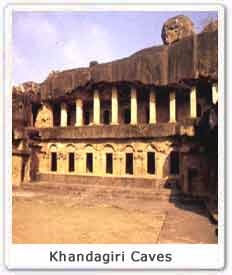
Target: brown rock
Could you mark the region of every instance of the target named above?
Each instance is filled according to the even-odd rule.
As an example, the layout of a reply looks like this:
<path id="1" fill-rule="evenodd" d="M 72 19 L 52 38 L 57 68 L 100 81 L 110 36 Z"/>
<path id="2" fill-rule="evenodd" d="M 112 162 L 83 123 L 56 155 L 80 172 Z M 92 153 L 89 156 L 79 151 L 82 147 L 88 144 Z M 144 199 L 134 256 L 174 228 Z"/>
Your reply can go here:
<path id="1" fill-rule="evenodd" d="M 193 35 L 195 33 L 194 28 L 194 26 L 192 22 L 188 17 L 181 15 L 168 19 L 164 24 L 162 30 L 161 36 L 164 43 L 164 44 L 169 45 L 184 38 L 185 37 Z"/>
<path id="2" fill-rule="evenodd" d="M 213 21 L 209 23 L 204 27 L 203 32 L 213 32 L 217 30 L 218 30 L 218 20 L 214 20 L 216 21 Z"/>
<path id="3" fill-rule="evenodd" d="M 13 96 L 30 95 L 30 100 L 39 103 L 43 100 L 53 99 L 63 97 L 77 89 L 87 86 L 92 89 L 91 85 L 102 83 L 136 82 L 146 85 L 152 85 L 161 86 L 177 84 L 184 80 L 189 80 L 197 78 L 198 76 L 207 77 L 214 80 L 217 79 L 218 45 L 218 38 L 217 31 L 210 31 L 210 27 L 207 27 L 205 31 L 193 36 L 194 33 L 193 24 L 189 18 L 183 15 L 169 19 L 164 25 L 162 33 L 166 42 L 169 46 L 164 45 L 147 48 L 137 52 L 128 57 L 110 62 L 106 63 L 98 64 L 91 62 L 89 67 L 73 69 L 62 71 L 52 71 L 44 82 L 40 83 L 27 82 L 17 87 L 13 87 Z M 174 40 L 178 42 L 173 44 Z"/>

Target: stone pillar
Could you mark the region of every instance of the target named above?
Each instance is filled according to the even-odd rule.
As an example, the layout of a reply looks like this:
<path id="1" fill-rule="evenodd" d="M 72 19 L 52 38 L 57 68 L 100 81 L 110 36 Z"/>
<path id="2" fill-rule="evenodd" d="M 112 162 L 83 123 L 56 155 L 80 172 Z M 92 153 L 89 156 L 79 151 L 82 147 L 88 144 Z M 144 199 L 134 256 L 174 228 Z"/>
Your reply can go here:
<path id="1" fill-rule="evenodd" d="M 83 104 L 82 99 L 76 99 L 76 121 L 75 126 L 82 126 L 83 124 Z"/>
<path id="2" fill-rule="evenodd" d="M 196 87 L 192 87 L 190 93 L 190 118 L 196 118 L 197 116 L 197 102 L 196 91 Z"/>
<path id="3" fill-rule="evenodd" d="M 137 124 L 137 92 L 135 88 L 132 88 L 131 91 L 131 124 Z"/>
<path id="4" fill-rule="evenodd" d="M 118 124 L 118 92 L 116 87 L 113 87 L 112 90 L 111 105 L 112 115 L 112 119 L 111 124 Z"/>
<path id="5" fill-rule="evenodd" d="M 115 176 L 119 174 L 118 169 L 119 169 L 118 158 L 118 152 L 113 152 L 113 175 Z"/>
<path id="6" fill-rule="evenodd" d="M 93 106 L 93 117 L 94 115 L 93 119 L 93 123 L 97 125 L 100 124 L 100 100 L 99 91 L 97 90 L 94 91 Z"/>
<path id="7" fill-rule="evenodd" d="M 219 84 L 215 83 L 212 85 L 212 103 L 215 104 L 218 102 L 218 85 Z"/>
<path id="8" fill-rule="evenodd" d="M 85 172 L 85 152 L 83 151 L 78 151 L 80 152 L 76 153 L 76 160 L 75 162 L 77 174 L 84 174 Z"/>
<path id="9" fill-rule="evenodd" d="M 176 93 L 173 91 L 169 93 L 169 113 L 170 117 L 169 122 L 171 123 L 175 123 L 176 121 Z"/>
<path id="10" fill-rule="evenodd" d="M 149 123 L 153 124 L 156 123 L 156 98 L 155 91 L 152 89 L 151 88 L 149 99 Z"/>
<path id="11" fill-rule="evenodd" d="M 135 167 L 134 168 L 134 175 L 137 176 L 142 176 L 146 175 L 146 170 L 145 172 L 146 166 L 144 164 L 144 152 L 141 150 L 139 150 L 135 153 L 134 154 L 135 156 L 134 157 L 135 161 L 134 162 Z"/>
<path id="12" fill-rule="evenodd" d="M 125 175 L 125 171 L 124 158 L 124 153 L 122 152 L 118 152 L 117 155 L 118 160 L 117 161 L 117 169 L 118 175 L 123 176 L 121 175 Z"/>
<path id="13" fill-rule="evenodd" d="M 67 105 L 66 103 L 62 103 L 61 106 L 61 118 L 60 123 L 61 121 L 61 127 L 67 127 L 68 114 L 67 111 Z"/>
<path id="14" fill-rule="evenodd" d="M 63 174 L 67 173 L 68 168 L 67 166 L 68 158 L 66 150 L 65 145 L 60 145 L 60 149 L 59 150 L 61 151 L 57 151 L 57 172 L 55 173 L 59 173 Z"/>
<path id="15" fill-rule="evenodd" d="M 42 152 L 38 153 L 39 159 L 39 173 L 47 173 L 51 171 L 50 168 L 50 155 L 51 153 L 48 148 L 46 152 L 44 150 L 46 149 L 42 148 Z M 36 153 L 32 153 L 31 159 L 32 157 L 31 168 L 33 176 L 31 177 L 35 178 L 36 176 L 36 172 L 33 171 L 37 170 L 33 167 L 36 166 L 38 166 L 37 161 L 37 159 L 34 154 Z"/>
<path id="16" fill-rule="evenodd" d="M 100 175 L 101 173 L 101 169 L 102 169 L 101 165 L 101 161 L 100 157 L 101 153 L 100 151 L 94 151 L 93 154 L 93 174 L 96 175 Z"/>

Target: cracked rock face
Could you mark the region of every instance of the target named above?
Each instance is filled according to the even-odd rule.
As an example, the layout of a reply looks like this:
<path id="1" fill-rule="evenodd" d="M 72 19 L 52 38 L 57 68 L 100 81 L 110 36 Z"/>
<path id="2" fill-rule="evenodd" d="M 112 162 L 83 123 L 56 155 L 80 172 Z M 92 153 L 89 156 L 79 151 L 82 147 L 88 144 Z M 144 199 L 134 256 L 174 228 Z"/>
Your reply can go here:
<path id="1" fill-rule="evenodd" d="M 188 17 L 181 15 L 179 16 L 178 16 L 171 18 L 165 22 L 163 26 L 161 35 L 163 42 L 165 45 L 169 45 L 184 38 L 185 37 L 193 35 L 195 33 L 194 28 L 194 26 L 192 22 Z"/>

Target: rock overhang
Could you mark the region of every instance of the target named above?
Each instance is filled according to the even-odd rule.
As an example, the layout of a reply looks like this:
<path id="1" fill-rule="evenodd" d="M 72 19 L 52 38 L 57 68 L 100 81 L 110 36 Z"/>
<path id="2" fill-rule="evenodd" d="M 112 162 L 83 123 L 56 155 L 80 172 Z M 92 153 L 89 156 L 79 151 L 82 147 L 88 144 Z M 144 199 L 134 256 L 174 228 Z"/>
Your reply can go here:
<path id="1" fill-rule="evenodd" d="M 115 83 L 127 83 L 162 87 L 177 86 L 183 83 L 193 82 L 201 78 L 206 78 L 212 81 L 217 81 L 218 69 L 218 32 L 215 24 L 210 23 L 208 28 L 207 25 L 202 32 L 196 35 L 193 29 L 178 40 L 166 45 L 150 47 L 139 51 L 126 58 L 106 63 L 98 64 L 95 60 L 93 65 L 91 62 L 89 67 L 73 69 L 59 72 L 57 70 L 50 73 L 46 80 L 41 83 L 28 82 L 21 85 L 22 89 L 13 87 L 14 94 L 26 93 L 35 101 L 53 100 L 71 95 L 75 90 L 80 89 L 90 88 L 99 83 L 103 83 L 111 85 L 115 85 Z M 179 16 L 182 17 L 187 20 L 185 16 Z M 170 18 L 171 21 L 176 19 Z"/>

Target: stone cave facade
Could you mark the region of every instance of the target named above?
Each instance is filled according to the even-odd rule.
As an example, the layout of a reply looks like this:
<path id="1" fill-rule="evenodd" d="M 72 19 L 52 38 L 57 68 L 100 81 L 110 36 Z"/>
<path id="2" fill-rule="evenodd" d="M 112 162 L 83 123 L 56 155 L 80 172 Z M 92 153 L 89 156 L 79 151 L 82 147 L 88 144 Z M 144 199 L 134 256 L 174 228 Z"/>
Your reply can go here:
<path id="1" fill-rule="evenodd" d="M 13 118 L 12 140 L 13 146 L 12 156 L 13 185 L 20 185 L 24 183 L 42 181 L 51 182 L 76 183 L 80 182 L 95 183 L 100 180 L 108 184 L 127 184 L 155 186 L 155 184 L 176 183 L 184 193 L 199 196 L 217 196 L 217 144 L 218 56 L 218 37 L 217 28 L 207 28 L 196 35 L 192 22 L 186 16 L 178 16 L 165 22 L 162 32 L 163 45 L 144 49 L 126 58 L 108 63 L 100 64 L 96 61 L 90 62 L 89 67 L 62 71 L 52 71 L 43 83 L 27 82 L 12 89 Z"/>

